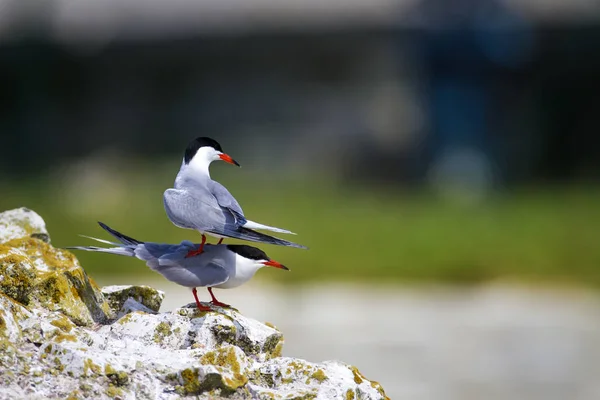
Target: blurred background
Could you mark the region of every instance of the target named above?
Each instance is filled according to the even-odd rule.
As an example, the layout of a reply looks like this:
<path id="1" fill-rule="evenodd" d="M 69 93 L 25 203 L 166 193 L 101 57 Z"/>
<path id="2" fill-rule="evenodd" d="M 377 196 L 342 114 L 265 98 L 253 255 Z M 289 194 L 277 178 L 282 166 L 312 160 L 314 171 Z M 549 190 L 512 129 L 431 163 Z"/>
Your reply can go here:
<path id="1" fill-rule="evenodd" d="M 600 3 L 592 0 L 313 0 L 278 2 L 271 0 L 136 1 L 0 0 L 0 210 L 28 206 L 45 218 L 55 247 L 90 243 L 81 234 L 107 238 L 95 222 L 102 221 L 132 237 L 146 241 L 201 240 L 198 233 L 173 227 L 164 213 L 161 193 L 172 185 L 188 142 L 199 135 L 213 137 L 243 168 L 215 162 L 210 173 L 234 194 L 250 219 L 298 232 L 292 239 L 311 248 L 307 251 L 261 245 L 271 257 L 288 265 L 292 271 L 262 270 L 252 282 L 237 290 L 217 292 L 220 300 L 235 305 L 246 315 L 276 324 L 286 336 L 284 354 L 313 360 L 338 359 L 357 365 L 368 378 L 380 381 L 391 399 L 596 399 L 600 397 L 600 205 Z M 193 301 L 190 291 L 167 283 L 136 260 L 88 253 L 77 255 L 85 268 L 100 284 L 148 284 L 167 291 L 164 311 Z"/>

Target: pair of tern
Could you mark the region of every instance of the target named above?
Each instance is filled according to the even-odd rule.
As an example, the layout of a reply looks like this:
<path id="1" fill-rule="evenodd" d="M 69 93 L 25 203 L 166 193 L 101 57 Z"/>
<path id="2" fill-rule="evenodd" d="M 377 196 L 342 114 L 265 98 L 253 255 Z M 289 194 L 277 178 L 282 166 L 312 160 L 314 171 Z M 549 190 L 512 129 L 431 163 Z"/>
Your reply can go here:
<path id="1" fill-rule="evenodd" d="M 186 240 L 178 244 L 170 244 L 142 242 L 125 235 L 100 222 L 100 226 L 119 241 L 115 242 L 89 237 L 88 238 L 114 246 L 109 248 L 90 246 L 76 246 L 69 249 L 102 252 L 133 257 L 143 260 L 153 270 L 161 274 L 167 279 L 180 285 L 191 288 L 198 310 L 207 311 L 211 308 L 201 304 L 197 296 L 197 287 L 207 287 L 212 299 L 211 304 L 224 307 L 228 305 L 218 301 L 211 288 L 229 289 L 239 286 L 251 279 L 260 268 L 267 266 L 288 270 L 284 265 L 268 257 L 266 253 L 255 247 L 244 245 L 222 245 L 223 238 L 233 238 L 262 243 L 306 249 L 304 246 L 258 232 L 254 229 L 267 230 L 280 233 L 294 234 L 287 230 L 262 224 L 246 219 L 242 209 L 237 201 L 224 186 L 210 178 L 209 167 L 213 161 L 222 160 L 234 165 L 240 166 L 235 160 L 223 151 L 219 143 L 211 138 L 199 137 L 192 141 L 185 150 L 184 157 L 173 188 L 167 189 L 163 196 L 165 211 L 172 223 L 179 227 L 199 231 L 203 238 L 199 245 Z M 206 243 L 206 234 L 220 239 L 217 245 L 211 245 Z"/>

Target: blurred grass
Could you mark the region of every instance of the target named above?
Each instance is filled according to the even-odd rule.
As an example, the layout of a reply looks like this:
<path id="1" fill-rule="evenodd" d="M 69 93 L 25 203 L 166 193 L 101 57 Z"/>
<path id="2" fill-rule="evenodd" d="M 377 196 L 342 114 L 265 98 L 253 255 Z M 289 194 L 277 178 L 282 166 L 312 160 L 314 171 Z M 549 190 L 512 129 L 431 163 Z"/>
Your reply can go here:
<path id="1" fill-rule="evenodd" d="M 265 175 L 253 175 L 247 170 L 219 166 L 212 169 L 213 177 L 225 184 L 240 202 L 249 219 L 298 232 L 298 236 L 281 236 L 308 246 L 309 251 L 265 245 L 260 245 L 271 257 L 290 266 L 291 274 L 273 270 L 259 273 L 260 277 L 290 283 L 309 280 L 432 281 L 475 283 L 498 279 L 511 279 L 528 282 L 581 284 L 595 286 L 600 284 L 600 190 L 589 187 L 552 187 L 524 190 L 496 196 L 478 206 L 468 207 L 445 202 L 424 193 L 406 193 L 388 188 L 342 187 L 327 179 L 273 180 Z M 95 223 L 99 220 L 137 239 L 147 241 L 178 242 L 184 239 L 200 241 L 198 232 L 176 228 L 166 218 L 162 204 L 162 191 L 171 186 L 178 164 L 158 164 L 152 165 L 114 166 L 103 173 L 66 171 L 57 175 L 24 182 L 4 181 L 0 205 L 1 210 L 24 206 L 34 209 L 46 220 L 53 244 L 58 247 L 92 243 L 76 235 L 82 234 L 103 238 L 108 237 Z M 111 274 L 136 275 L 152 274 L 141 261 L 110 255 L 77 252 L 82 265 L 93 275 Z"/>

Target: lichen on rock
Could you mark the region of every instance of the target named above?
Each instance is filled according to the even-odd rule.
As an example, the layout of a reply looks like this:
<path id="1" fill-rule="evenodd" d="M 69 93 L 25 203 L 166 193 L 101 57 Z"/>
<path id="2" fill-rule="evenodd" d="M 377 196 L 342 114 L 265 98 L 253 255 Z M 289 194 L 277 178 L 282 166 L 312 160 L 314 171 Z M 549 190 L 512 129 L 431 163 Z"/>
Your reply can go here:
<path id="1" fill-rule="evenodd" d="M 50 238 L 46 229 L 45 223 L 41 216 L 29 209 L 23 207 L 16 209 L 10 210 L 0 213 L 0 244 L 13 239 L 27 237 L 31 237 L 50 243 Z"/>
<path id="2" fill-rule="evenodd" d="M 103 322 L 110 318 L 112 314 L 98 287 L 90 281 L 74 256 L 65 250 L 56 249 L 41 240 L 29 237 L 11 240 L 0 246 L 0 291 L 13 299 L 26 306 L 38 305 L 47 309 L 60 311 L 78 325 L 91 325 L 98 322 Z"/>
<path id="3" fill-rule="evenodd" d="M 166 313 L 157 313 L 164 294 L 148 287 L 129 286 L 97 288 L 70 253 L 56 249 L 31 234 L 46 232 L 41 218 L 31 211 L 0 213 L 0 238 L 8 238 L 0 247 L 0 370 L 0 398 L 22 399 L 39 398 L 96 399 L 177 399 L 183 396 L 196 396 L 200 398 L 265 399 L 386 399 L 380 384 L 364 378 L 356 368 L 337 362 L 314 363 L 282 356 L 283 334 L 274 327 L 244 316 L 234 309 L 220 309 L 207 312 L 196 310 L 195 303 Z M 27 221 L 21 221 L 14 217 L 20 215 Z M 24 236 L 16 237 L 16 231 Z"/>
<path id="4" fill-rule="evenodd" d="M 121 310 L 128 299 L 132 299 L 153 311 L 158 312 L 164 298 L 164 292 L 160 291 L 148 286 L 120 285 L 114 285 L 112 286 L 107 286 L 102 288 L 102 293 L 109 304 L 111 309 L 117 311 Z"/>

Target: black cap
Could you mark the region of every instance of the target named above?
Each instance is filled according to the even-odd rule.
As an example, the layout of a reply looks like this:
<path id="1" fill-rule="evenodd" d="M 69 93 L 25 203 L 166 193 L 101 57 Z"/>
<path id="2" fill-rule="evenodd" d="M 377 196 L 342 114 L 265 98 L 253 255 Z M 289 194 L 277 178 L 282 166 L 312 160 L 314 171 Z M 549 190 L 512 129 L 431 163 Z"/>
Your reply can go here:
<path id="1" fill-rule="evenodd" d="M 264 260 L 268 261 L 272 259 L 270 259 L 265 252 L 255 247 L 250 246 L 246 245 L 227 245 L 227 248 L 243 257 L 250 259 L 257 260 Z"/>
<path id="2" fill-rule="evenodd" d="M 196 154 L 198 150 L 203 147 L 211 147 L 220 152 L 224 152 L 223 151 L 220 144 L 216 140 L 206 137 L 199 137 L 190 142 L 185 151 L 184 160 L 185 164 L 188 164 L 190 161 Z"/>

